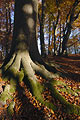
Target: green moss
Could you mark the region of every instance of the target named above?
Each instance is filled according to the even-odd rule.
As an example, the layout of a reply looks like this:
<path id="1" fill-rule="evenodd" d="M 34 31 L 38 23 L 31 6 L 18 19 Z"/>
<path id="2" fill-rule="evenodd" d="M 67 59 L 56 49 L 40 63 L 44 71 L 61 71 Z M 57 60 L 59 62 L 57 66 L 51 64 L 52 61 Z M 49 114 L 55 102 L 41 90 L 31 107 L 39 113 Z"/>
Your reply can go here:
<path id="1" fill-rule="evenodd" d="M 24 73 L 22 69 L 18 74 L 19 83 L 20 82 L 22 82 L 24 77 Z"/>
<path id="2" fill-rule="evenodd" d="M 80 92 L 80 89 L 76 89 L 75 92 Z"/>
<path id="3" fill-rule="evenodd" d="M 61 85 L 66 86 L 66 84 L 64 82 L 60 81 L 52 80 L 54 81 L 50 81 L 54 84 L 52 85 Z"/>
<path id="4" fill-rule="evenodd" d="M 12 67 L 8 70 L 15 75 L 17 74 L 17 70 L 13 67 Z"/>
<path id="5" fill-rule="evenodd" d="M 76 105 L 71 104 L 68 102 L 67 102 L 65 98 L 59 94 L 59 92 L 52 86 L 55 84 L 51 83 L 49 83 L 45 85 L 51 90 L 51 91 L 53 98 L 54 96 L 56 100 L 57 99 L 61 102 L 64 107 L 65 105 L 65 107 L 64 111 L 70 114 L 74 113 L 80 115 L 80 107 Z"/>
<path id="6" fill-rule="evenodd" d="M 60 91 L 64 92 L 68 92 L 66 93 L 71 94 L 75 96 L 78 96 L 77 92 L 72 90 L 72 89 L 68 87 L 65 83 L 61 81 L 57 81 L 53 80 L 52 83 L 52 84 L 58 86 L 56 85 L 60 85 L 64 86 L 64 88 L 60 88 Z"/>
<path id="7" fill-rule="evenodd" d="M 55 99 L 59 99 L 61 103 L 65 104 L 68 103 L 65 98 L 60 95 L 58 91 L 54 88 L 50 88 L 52 89 L 52 94 L 54 98 L 55 96 Z"/>
<path id="8" fill-rule="evenodd" d="M 13 98 L 12 95 L 11 96 L 8 92 L 7 94 L 7 90 L 6 92 L 3 92 L 0 97 L 0 101 L 4 102 L 6 105 L 6 100 L 8 99 L 12 99 Z"/>
<path id="9" fill-rule="evenodd" d="M 45 101 L 44 100 L 42 96 L 42 92 L 44 91 L 44 86 L 42 86 L 39 82 L 29 79 L 28 78 L 29 87 L 33 95 L 33 97 L 34 95 L 36 99 L 41 103 L 49 108 L 53 110 L 56 110 L 56 108 L 52 103 Z"/>
<path id="10" fill-rule="evenodd" d="M 61 88 L 60 91 L 62 92 L 66 92 L 68 91 L 64 88 Z"/>
<path id="11" fill-rule="evenodd" d="M 8 77 L 2 78 L 3 80 L 3 81 L 7 82 L 8 81 Z"/>
<path id="12" fill-rule="evenodd" d="M 75 114 L 80 115 L 80 107 L 79 106 L 68 103 L 69 104 L 65 104 L 64 112 L 67 112 L 69 114 Z"/>
<path id="13" fill-rule="evenodd" d="M 14 109 L 15 103 L 16 102 L 12 101 L 7 109 L 7 111 L 10 117 L 11 116 L 14 114 Z"/>
<path id="14" fill-rule="evenodd" d="M 49 108 L 53 110 L 56 110 L 56 105 L 55 107 L 52 103 L 45 101 L 44 100 L 41 94 L 41 93 L 40 89 L 39 91 L 40 87 L 35 87 L 33 91 L 33 94 L 38 101 L 39 99 L 39 103 L 40 102 Z"/>
<path id="15" fill-rule="evenodd" d="M 16 86 L 17 84 L 17 80 L 12 78 L 10 80 L 10 85 Z"/>
<path id="16" fill-rule="evenodd" d="M 4 90 L 0 96 L 0 101 L 4 102 L 6 105 L 6 100 L 9 99 L 13 99 L 13 98 L 12 94 L 16 91 L 15 90 L 11 85 L 6 85 L 6 86 Z"/>
<path id="17" fill-rule="evenodd" d="M 10 91 L 11 94 L 15 92 L 16 88 L 15 86 L 11 86 Z"/>
<path id="18" fill-rule="evenodd" d="M 42 101 L 43 103 L 43 98 L 41 94 L 44 88 L 39 84 L 41 83 L 36 82 L 36 83 L 33 81 L 31 81 L 31 86 L 30 86 L 32 93 L 37 99 L 38 100 L 41 102 Z"/>
<path id="19" fill-rule="evenodd" d="M 12 99 L 13 97 L 9 94 L 5 92 L 6 93 L 2 93 L 0 97 L 0 101 L 4 102 L 6 105 L 6 100 L 8 99 Z"/>
<path id="20" fill-rule="evenodd" d="M 8 69 L 9 65 L 8 64 L 3 68 L 4 70 L 5 71 Z"/>
<path id="21" fill-rule="evenodd" d="M 75 96 L 78 96 L 78 94 L 74 91 L 69 88 L 69 87 L 65 88 L 60 88 L 60 91 L 64 92 L 68 92 L 66 93 L 71 94 Z"/>
<path id="22" fill-rule="evenodd" d="M 56 105 L 55 107 L 52 103 L 48 102 L 46 102 L 43 104 L 54 111 L 56 111 L 57 110 Z"/>

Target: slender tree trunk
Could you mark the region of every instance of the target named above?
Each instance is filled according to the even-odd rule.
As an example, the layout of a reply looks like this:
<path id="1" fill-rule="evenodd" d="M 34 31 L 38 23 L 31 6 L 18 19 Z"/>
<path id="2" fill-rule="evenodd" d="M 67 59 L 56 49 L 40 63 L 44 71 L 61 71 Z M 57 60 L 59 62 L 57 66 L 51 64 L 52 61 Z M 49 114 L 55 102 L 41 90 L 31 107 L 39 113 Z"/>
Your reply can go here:
<path id="1" fill-rule="evenodd" d="M 45 48 L 44 43 L 44 33 L 42 25 L 42 23 L 40 23 L 40 39 L 41 51 L 41 56 L 44 56 L 44 46 Z"/>
<path id="2" fill-rule="evenodd" d="M 55 33 L 56 27 L 54 21 L 53 24 L 53 28 L 54 40 L 54 55 L 56 55 L 55 50 L 56 52 L 56 38 Z"/>
<path id="3" fill-rule="evenodd" d="M 11 13 L 10 6 L 8 10 L 9 12 L 9 32 L 8 32 L 10 35 L 11 31 Z"/>
<path id="4" fill-rule="evenodd" d="M 50 31 L 51 27 L 51 23 L 49 18 L 49 36 L 48 47 L 48 54 L 50 54 L 49 45 L 50 47 L 50 42 L 51 32 L 50 34 L 51 30 Z"/>
<path id="5" fill-rule="evenodd" d="M 65 53 L 63 52 L 66 51 L 67 47 L 68 46 L 66 46 L 71 32 L 71 24 L 68 24 L 68 29 L 66 35 L 65 32 L 63 36 L 62 49 L 62 53 L 61 54 Z"/>
<path id="6" fill-rule="evenodd" d="M 79 4 L 79 0 L 75 0 L 75 2 L 74 2 L 72 7 L 66 17 L 66 24 L 63 36 L 62 49 L 62 51 L 61 56 L 64 52 L 64 50 L 65 52 L 67 48 L 66 47 L 67 42 L 69 38 L 71 31 L 73 22 L 78 18 L 80 11 L 75 15 L 74 12 L 75 14 L 75 9 L 78 5 Z M 70 18 L 69 19 L 69 17 L 70 17 Z"/>
<path id="7" fill-rule="evenodd" d="M 10 47 L 9 49 L 10 46 L 9 45 L 9 37 L 11 33 L 11 16 L 9 4 L 6 8 L 6 58 L 8 55 Z"/>
<path id="8" fill-rule="evenodd" d="M 54 38 L 54 55 L 56 55 L 55 50 L 56 52 L 56 37 L 55 32 L 56 34 L 56 28 L 58 23 L 60 12 L 58 9 L 58 13 L 56 21 L 54 20 L 53 24 L 53 28 Z M 58 4 L 58 3 L 57 2 L 57 4 Z"/>
<path id="9" fill-rule="evenodd" d="M 41 50 L 41 56 L 44 56 L 45 52 L 44 54 L 45 49 L 44 38 L 44 23 L 45 11 L 45 0 L 42 0 L 42 10 L 40 22 L 40 38 Z"/>
<path id="10" fill-rule="evenodd" d="M 60 39 L 59 48 L 58 55 L 60 55 L 61 47 L 61 21 L 60 24 Z"/>
<path id="11" fill-rule="evenodd" d="M 8 9 L 6 7 L 6 47 L 5 45 L 6 49 L 6 57 L 8 54 Z"/>

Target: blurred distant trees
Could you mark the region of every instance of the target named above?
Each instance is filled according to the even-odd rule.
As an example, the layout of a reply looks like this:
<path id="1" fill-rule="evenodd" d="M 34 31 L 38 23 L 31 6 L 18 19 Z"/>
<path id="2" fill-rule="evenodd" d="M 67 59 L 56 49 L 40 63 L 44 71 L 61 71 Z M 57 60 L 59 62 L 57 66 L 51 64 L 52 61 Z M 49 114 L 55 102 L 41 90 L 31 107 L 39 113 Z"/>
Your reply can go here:
<path id="1" fill-rule="evenodd" d="M 80 0 L 62 0 L 64 1 L 56 0 L 39 0 L 38 3 L 38 37 L 40 41 L 40 48 L 41 54 L 44 58 L 45 54 L 57 55 L 61 55 L 69 53 L 80 53 Z M 9 54 L 12 38 L 13 29 L 14 11 L 14 0 L 1 0 L 0 3 L 0 51 L 1 57 L 3 56 L 7 56 L 8 52 Z"/>
<path id="2" fill-rule="evenodd" d="M 11 44 L 12 36 L 13 27 L 13 23 L 14 15 L 13 17 L 14 13 L 14 1 L 10 0 L 5 0 L 7 1 L 3 0 L 1 1 L 0 2 L 0 51 L 1 51 L 3 56 L 7 56 L 8 52 L 9 54 Z"/>

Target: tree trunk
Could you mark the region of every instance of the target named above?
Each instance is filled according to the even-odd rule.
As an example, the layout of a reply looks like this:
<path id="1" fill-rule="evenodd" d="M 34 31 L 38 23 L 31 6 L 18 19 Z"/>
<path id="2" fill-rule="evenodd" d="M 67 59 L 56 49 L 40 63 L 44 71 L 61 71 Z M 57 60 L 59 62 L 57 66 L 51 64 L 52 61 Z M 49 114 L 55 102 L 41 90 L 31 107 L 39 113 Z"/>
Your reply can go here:
<path id="1" fill-rule="evenodd" d="M 9 46 L 9 37 L 11 33 L 11 13 L 10 13 L 10 8 L 9 5 L 6 7 L 6 46 L 5 47 L 6 47 L 6 57 L 8 56 L 9 50 L 10 48 L 9 47 L 11 47 Z M 8 23 L 10 23 L 8 24 Z M 9 22 L 8 22 L 9 21 Z"/>
<path id="2" fill-rule="evenodd" d="M 79 4 L 79 0 L 75 0 L 75 2 L 74 2 L 72 7 L 66 17 L 66 22 L 65 31 L 63 28 L 63 33 L 64 31 L 63 36 L 62 49 L 61 56 L 64 52 L 65 51 L 68 49 L 66 48 L 67 42 L 68 41 L 71 31 L 73 22 L 79 17 L 80 10 L 79 12 L 78 10 L 78 14 L 77 12 L 76 17 L 74 13 L 75 13 L 75 9 L 78 5 Z"/>
<path id="3" fill-rule="evenodd" d="M 50 42 L 51 32 L 50 34 L 51 30 L 50 31 L 51 27 L 51 22 L 49 17 L 49 35 L 48 46 L 48 55 L 50 54 L 49 45 L 50 47 Z"/>
<path id="4" fill-rule="evenodd" d="M 39 1 L 35 0 L 15 0 L 15 18 L 14 25 L 13 38 L 11 50 L 9 56 L 7 60 L 2 67 L 2 71 L 3 79 L 9 82 L 10 83 L 6 85 L 3 92 L 0 96 L 0 103 L 5 104 L 8 99 L 12 99 L 12 102 L 11 102 L 9 107 L 8 108 L 9 114 L 11 114 L 15 111 L 13 109 L 15 105 L 14 97 L 13 93 L 17 90 L 20 94 L 21 88 L 19 83 L 22 81 L 28 86 L 30 90 L 37 100 L 38 100 L 45 105 L 54 110 L 55 109 L 54 105 L 50 102 L 49 101 L 45 101 L 43 97 L 42 98 L 42 93 L 44 89 L 44 87 L 46 87 L 50 89 L 52 95 L 61 101 L 62 104 L 65 104 L 66 108 L 67 106 L 67 111 L 71 113 L 75 111 L 74 108 L 76 109 L 76 113 L 79 113 L 80 108 L 76 106 L 71 105 L 62 97 L 61 96 L 53 86 L 55 81 L 56 80 L 52 80 L 56 77 L 60 77 L 58 76 L 60 75 L 51 73 L 45 68 L 47 68 L 49 67 L 45 64 L 44 63 L 40 57 L 37 46 L 36 35 L 37 14 L 37 2 Z M 43 86 L 39 83 L 35 75 L 35 74 L 39 74 L 40 75 L 47 80 L 48 80 L 47 84 L 46 84 Z M 70 106 L 72 107 L 71 112 L 70 110 Z M 49 70 L 54 70 L 50 68 Z"/>
<path id="5" fill-rule="evenodd" d="M 39 74 L 48 80 L 49 79 L 53 78 L 57 75 L 54 75 L 47 70 L 47 66 L 43 61 L 40 56 L 38 50 L 36 37 L 36 33 L 37 15 L 38 11 L 37 7 L 38 5 L 37 0 L 27 0 L 29 1 L 21 0 L 16 0 L 15 3 L 15 13 L 14 20 L 15 18 L 14 25 L 13 37 L 11 49 L 9 56 L 6 59 L 2 67 L 2 69 L 3 79 L 10 80 L 10 85 L 8 85 L 6 86 L 4 91 L 1 97 L 0 96 L 0 101 L 3 101 L 5 105 L 7 99 L 11 98 L 12 96 L 12 94 L 17 88 L 18 90 L 19 81 L 20 83 L 23 79 L 25 75 L 26 78 L 25 83 L 27 84 L 29 83 L 30 90 L 31 90 L 33 95 L 42 103 L 47 104 L 47 106 L 52 106 L 46 102 L 45 103 L 41 94 L 42 90 L 42 86 L 37 82 L 37 79 L 35 75 L 36 73 Z M 13 92 L 10 93 L 9 94 L 5 92 L 9 89 L 6 88 L 11 88 L 8 90 L 10 90 L 9 92 L 12 90 Z M 44 64 L 45 66 L 45 67 L 43 66 Z M 23 68 L 23 73 L 22 71 Z M 4 96 L 4 100 L 3 98 Z"/>
<path id="6" fill-rule="evenodd" d="M 54 38 L 54 56 L 56 55 L 55 51 L 56 53 L 56 34 L 55 36 L 56 32 L 56 28 L 58 23 L 60 12 L 58 9 L 58 13 L 56 21 L 54 19 L 53 26 Z"/>
<path id="7" fill-rule="evenodd" d="M 8 54 L 8 9 L 6 7 L 6 46 L 5 44 L 6 50 L 6 57 Z"/>
<path id="8" fill-rule="evenodd" d="M 41 51 L 41 55 L 42 57 L 45 56 L 45 52 L 44 54 L 45 50 L 44 37 L 44 23 L 45 11 L 45 0 L 42 0 L 42 8 L 41 19 L 39 19 L 40 23 L 40 39 Z"/>
<path id="9" fill-rule="evenodd" d="M 61 54 L 65 53 L 63 52 L 66 51 L 67 47 L 68 46 L 66 46 L 71 32 L 71 24 L 68 24 L 67 27 L 67 31 L 65 35 L 65 32 L 63 36 L 62 49 L 62 53 Z"/>
<path id="10" fill-rule="evenodd" d="M 53 28 L 54 40 L 54 57 L 56 55 L 55 50 L 56 52 L 56 38 L 55 33 L 56 27 L 54 21 L 53 24 Z"/>
<path id="11" fill-rule="evenodd" d="M 60 55 L 61 47 L 61 21 L 60 24 L 60 39 L 59 46 L 58 55 Z"/>

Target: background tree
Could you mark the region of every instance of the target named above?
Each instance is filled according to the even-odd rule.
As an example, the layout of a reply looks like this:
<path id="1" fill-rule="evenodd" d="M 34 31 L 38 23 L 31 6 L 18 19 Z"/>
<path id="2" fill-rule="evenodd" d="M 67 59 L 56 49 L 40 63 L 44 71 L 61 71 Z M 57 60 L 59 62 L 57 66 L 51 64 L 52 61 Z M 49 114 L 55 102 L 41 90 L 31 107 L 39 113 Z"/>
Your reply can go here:
<path id="1" fill-rule="evenodd" d="M 45 49 L 44 38 L 44 27 L 45 13 L 45 0 L 42 0 L 41 5 L 41 15 L 39 12 L 38 14 L 40 26 L 40 40 L 41 52 L 41 56 L 44 56 L 46 54 L 44 53 Z"/>
<path id="2" fill-rule="evenodd" d="M 61 21 L 61 26 L 63 26 L 63 28 L 61 30 L 62 37 L 60 38 L 59 37 L 58 35 L 60 34 L 58 28 L 59 28 L 59 24 L 57 23 L 56 27 L 55 31 L 53 29 L 52 33 L 52 37 L 51 35 L 52 41 L 54 40 L 56 42 L 52 42 L 54 43 L 50 45 L 53 49 L 50 50 L 56 51 L 54 50 L 57 48 L 56 52 L 57 50 L 58 52 L 58 47 L 54 47 L 57 46 L 59 44 L 58 39 L 62 39 L 61 40 L 61 50 L 64 51 L 63 49 L 65 49 L 62 47 L 67 46 L 67 42 L 69 39 L 73 26 L 74 21 L 77 20 L 78 20 L 79 16 L 79 1 L 74 1 L 76 0 L 70 1 L 71 0 L 64 1 L 66 0 L 62 1 L 58 1 L 54 0 L 55 1 L 50 0 L 48 1 L 46 1 L 46 7 L 47 5 L 46 10 L 46 20 L 49 16 L 50 17 L 51 23 L 51 27 L 53 28 L 55 28 L 55 27 L 53 27 L 53 23 L 56 23 L 58 21 Z M 72 25 L 71 26 L 70 28 L 68 24 Z M 59 12 L 59 17 L 57 13 Z M 60 53 L 62 54 L 65 52 Z M 62 32 L 63 30 L 63 34 Z M 56 41 L 55 39 L 56 37 Z M 58 20 L 57 19 L 58 17 Z M 76 19 L 73 19 L 74 18 Z"/>
<path id="3" fill-rule="evenodd" d="M 7 57 L 7 55 L 10 50 L 12 36 L 13 24 L 13 17 L 14 5 L 14 1 L 10 0 L 5 1 L 6 0 L 3 0 L 2 2 L 1 0 L 1 4 L 0 8 L 1 6 L 0 13 L 1 16 L 0 21 L 0 25 L 1 23 L 0 30 L 0 45 L 1 49 L 0 49 L 3 55 L 3 59 L 6 55 Z"/>
<path id="4" fill-rule="evenodd" d="M 64 25 L 63 32 L 63 36 L 62 49 L 62 53 L 60 54 L 62 54 L 65 52 L 63 51 L 67 49 L 66 46 L 68 40 L 71 33 L 72 27 L 73 22 L 78 18 L 80 12 L 79 9 L 78 10 L 77 7 L 78 7 L 79 3 L 79 0 L 75 0 L 73 3 L 73 4 L 70 9 L 69 12 L 66 17 L 66 21 Z M 76 13 L 76 8 L 77 10 L 77 11 Z"/>

